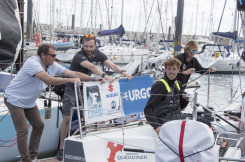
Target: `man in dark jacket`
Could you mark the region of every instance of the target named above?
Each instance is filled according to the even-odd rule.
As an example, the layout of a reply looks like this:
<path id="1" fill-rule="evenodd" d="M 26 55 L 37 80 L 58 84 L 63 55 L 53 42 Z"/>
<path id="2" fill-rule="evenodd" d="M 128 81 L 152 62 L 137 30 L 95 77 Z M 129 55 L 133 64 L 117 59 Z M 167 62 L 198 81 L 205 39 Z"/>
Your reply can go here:
<path id="1" fill-rule="evenodd" d="M 178 79 L 183 85 L 187 83 L 190 77 L 190 75 L 194 73 L 195 72 L 201 73 L 202 74 L 209 70 L 208 68 L 204 68 L 200 65 L 199 61 L 193 56 L 197 53 L 198 47 L 198 43 L 195 41 L 192 40 L 188 42 L 187 43 L 184 48 L 184 53 L 177 55 L 176 58 L 181 61 L 180 72 L 177 77 L 177 81 Z M 212 67 L 210 68 L 210 72 L 215 72 L 216 70 L 216 68 Z"/>
<path id="2" fill-rule="evenodd" d="M 121 74 L 122 77 L 126 77 L 130 80 L 132 76 L 108 59 L 106 55 L 98 50 L 96 48 L 96 39 L 95 35 L 91 34 L 85 34 L 83 38 L 80 43 L 82 43 L 83 47 L 82 48 L 74 57 L 71 64 L 70 69 L 70 70 L 80 72 L 88 75 L 97 74 L 95 75 L 100 76 L 104 79 L 101 81 L 106 80 L 112 82 L 115 80 L 110 76 L 106 74 L 97 66 L 96 65 L 100 63 L 104 64 L 115 72 Z M 71 115 L 70 112 L 71 112 L 71 108 L 75 106 L 76 105 L 76 101 L 74 89 L 72 84 L 67 84 L 65 87 L 64 95 L 62 101 L 63 106 L 62 107 L 62 113 L 64 118 L 61 124 L 60 140 L 60 144 L 59 149 L 57 153 L 57 159 L 62 161 L 63 157 L 64 139 L 66 138 L 68 131 L 69 124 Z M 95 79 L 93 76 L 93 80 Z"/>
<path id="3" fill-rule="evenodd" d="M 164 62 L 165 69 L 165 73 L 164 77 L 160 80 L 155 82 L 152 87 L 151 90 L 151 95 L 148 101 L 144 110 L 145 116 L 150 125 L 156 130 L 156 131 L 158 135 L 162 124 L 166 123 L 167 121 L 180 119 L 181 117 L 181 110 L 185 108 L 188 104 L 188 100 L 183 92 L 182 86 L 181 82 L 176 80 L 178 74 L 180 70 L 180 67 L 181 63 L 178 59 L 174 58 L 171 58 Z"/>

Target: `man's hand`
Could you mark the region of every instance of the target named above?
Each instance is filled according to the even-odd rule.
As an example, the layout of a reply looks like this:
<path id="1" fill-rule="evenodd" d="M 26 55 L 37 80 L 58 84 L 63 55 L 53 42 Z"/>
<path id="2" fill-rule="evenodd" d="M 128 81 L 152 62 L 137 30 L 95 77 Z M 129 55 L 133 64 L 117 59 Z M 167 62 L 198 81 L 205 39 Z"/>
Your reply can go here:
<path id="1" fill-rule="evenodd" d="M 211 71 L 209 72 L 215 72 L 216 70 L 216 68 L 215 67 L 211 67 L 209 70 Z"/>
<path id="2" fill-rule="evenodd" d="M 116 79 L 114 79 L 108 75 L 105 75 L 104 79 L 105 79 L 111 82 L 111 83 Z"/>
<path id="3" fill-rule="evenodd" d="M 191 69 L 187 69 L 186 71 L 183 71 L 183 74 L 186 75 L 193 74 L 195 70 L 195 68 L 189 68 Z"/>
<path id="4" fill-rule="evenodd" d="M 160 133 L 161 126 L 160 126 L 155 130 L 158 136 L 159 136 L 159 131 Z"/>
<path id="5" fill-rule="evenodd" d="M 73 83 L 78 82 L 76 83 L 80 86 L 81 85 L 81 81 L 80 78 L 70 78 L 70 82 Z"/>
<path id="6" fill-rule="evenodd" d="M 189 99 L 184 92 L 182 95 L 183 99 L 186 99 L 184 100 L 189 101 Z"/>
<path id="7" fill-rule="evenodd" d="M 100 81 L 102 85 L 103 84 L 107 82 L 106 81 L 104 78 L 95 78 L 95 81 Z"/>
<path id="8" fill-rule="evenodd" d="M 128 74 L 124 71 L 123 70 L 121 76 L 124 77 L 122 78 L 127 77 L 129 81 L 130 79 L 131 81 L 132 77 L 130 74 Z"/>

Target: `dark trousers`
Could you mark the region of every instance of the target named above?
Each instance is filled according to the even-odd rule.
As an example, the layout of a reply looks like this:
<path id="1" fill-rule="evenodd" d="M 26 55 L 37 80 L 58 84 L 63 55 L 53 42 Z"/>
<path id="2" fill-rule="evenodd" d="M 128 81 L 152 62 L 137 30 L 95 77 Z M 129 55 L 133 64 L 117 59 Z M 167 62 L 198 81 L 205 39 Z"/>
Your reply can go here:
<path id="1" fill-rule="evenodd" d="M 31 162 L 38 154 L 39 145 L 42 133 L 44 127 L 44 123 L 41 118 L 39 110 L 37 106 L 27 109 L 15 106 L 9 103 L 6 98 L 4 98 L 4 102 L 5 104 L 8 108 L 12 118 L 12 120 L 14 124 L 17 135 L 17 143 L 19 152 L 23 161 L 27 162 Z M 29 148 L 28 145 L 28 125 L 26 119 L 27 119 L 32 127 L 31 138 L 30 136 Z"/>

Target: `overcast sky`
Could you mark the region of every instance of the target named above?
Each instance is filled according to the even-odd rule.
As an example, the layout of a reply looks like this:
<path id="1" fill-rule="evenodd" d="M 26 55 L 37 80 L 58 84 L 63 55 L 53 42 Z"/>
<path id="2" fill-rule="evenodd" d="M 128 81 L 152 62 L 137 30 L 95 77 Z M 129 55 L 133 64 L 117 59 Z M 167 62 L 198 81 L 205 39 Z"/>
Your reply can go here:
<path id="1" fill-rule="evenodd" d="M 71 14 L 75 14 L 75 26 L 77 27 L 81 26 L 90 28 L 91 26 L 99 28 L 99 25 L 102 24 L 103 29 L 109 29 L 108 21 L 111 23 L 112 29 L 118 27 L 121 23 L 122 0 L 54 0 L 55 4 L 55 14 L 53 23 L 57 26 L 58 23 L 62 23 L 63 26 L 71 26 L 72 18 Z M 177 13 L 177 0 L 124 0 L 123 21 L 123 25 L 126 31 L 143 31 L 145 30 L 155 32 L 165 33 L 170 26 L 174 26 L 174 19 Z M 182 34 L 210 35 L 209 33 L 217 31 L 225 1 L 226 0 L 184 0 L 184 12 L 183 27 Z M 40 23 L 45 23 L 50 24 L 50 11 L 52 0 L 33 0 L 34 8 L 34 14 Z M 233 30 L 234 14 L 236 4 L 236 0 L 227 0 L 222 22 L 219 31 L 225 32 Z M 92 13 L 93 21 L 91 24 L 91 14 Z M 147 25 L 145 20 L 149 18 Z M 25 4 L 27 5 L 27 0 L 25 0 Z M 109 12 L 108 10 L 106 6 L 109 6 Z M 159 5 L 160 11 L 158 9 Z"/>

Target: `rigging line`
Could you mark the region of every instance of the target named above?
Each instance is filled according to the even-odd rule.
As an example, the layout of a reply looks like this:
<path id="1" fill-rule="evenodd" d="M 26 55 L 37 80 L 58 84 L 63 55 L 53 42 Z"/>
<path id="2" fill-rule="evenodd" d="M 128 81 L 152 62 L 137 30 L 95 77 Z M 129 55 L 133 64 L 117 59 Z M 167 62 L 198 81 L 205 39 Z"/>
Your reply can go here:
<path id="1" fill-rule="evenodd" d="M 115 131 L 117 128 L 117 131 L 120 127 L 121 129 L 121 123 L 117 123 L 113 124 L 110 125 L 110 123 L 106 124 L 108 123 L 103 123 L 99 124 L 88 124 L 81 127 L 86 130 L 83 131 L 86 133 L 98 131 L 103 132 L 105 133 L 113 130 Z M 128 124 L 132 122 L 124 122 L 123 125 L 124 123 L 125 127 L 134 126 L 139 124 Z M 81 131 L 78 129 L 76 129 L 73 134 L 74 135 L 75 135 L 79 132 Z M 110 119 L 109 121 L 111 121 Z"/>
<path id="2" fill-rule="evenodd" d="M 219 32 L 220 27 L 222 20 L 224 11 L 226 4 L 227 0 L 225 0 L 225 2 L 222 13 L 219 24 L 217 32 Z"/>
<path id="3" fill-rule="evenodd" d="M 108 9 L 109 5 L 109 0 L 108 1 L 107 3 L 107 0 L 105 0 L 106 9 L 107 13 L 106 11 L 107 15 L 108 23 L 108 27 L 110 30 L 110 22 L 109 11 L 109 7 Z"/>
<path id="4" fill-rule="evenodd" d="M 234 118 L 243 123 L 244 125 L 245 123 L 245 122 L 241 120 L 242 119 L 234 115 L 232 115 L 228 113 L 224 113 L 224 114 Z"/>
<path id="5" fill-rule="evenodd" d="M 129 115 L 127 115 L 123 116 L 117 114 L 120 113 L 119 111 L 115 113 L 118 113 L 116 114 L 110 114 L 110 116 L 116 117 L 114 119 L 110 119 L 112 120 L 120 118 L 121 119 L 126 119 L 127 116 L 131 116 Z M 144 115 L 155 119 L 161 119 L 163 118 L 154 117 L 156 116 Z M 90 111 L 90 109 L 79 108 L 81 109 L 79 110 L 86 111 Z M 97 113 L 100 114 L 109 115 L 106 113 L 101 112 L 103 113 Z M 109 109 L 102 109 L 105 110 L 111 110 L 111 108 Z M 157 124 L 156 122 L 155 124 Z"/>
<path id="6" fill-rule="evenodd" d="M 90 20 L 91 13 L 90 11 L 88 21 L 87 22 L 86 29 L 88 29 L 89 20 Z M 88 33 L 87 30 L 86 33 Z"/>
<path id="7" fill-rule="evenodd" d="M 213 125 L 215 126 L 215 125 L 219 127 L 225 131 L 226 132 L 227 131 L 224 127 L 219 125 L 220 124 L 211 123 L 212 127 L 213 128 L 217 131 L 218 130 L 214 128 Z"/>
<path id="8" fill-rule="evenodd" d="M 152 12 L 152 10 L 155 0 L 153 0 L 153 1 L 150 12 L 148 16 L 146 24 L 147 22 L 148 24 L 150 17 L 150 16 Z M 146 25 L 143 33 L 143 38 L 144 38 L 146 31 L 146 27 L 147 29 Z M 144 2 L 145 2 L 145 1 L 144 0 Z M 145 4 L 144 3 L 144 5 L 145 5 Z"/>
<path id="9" fill-rule="evenodd" d="M 101 24 L 105 24 L 103 22 L 101 10 L 100 1 L 97 1 L 99 8 L 100 15 L 101 23 Z M 101 30 L 102 30 L 102 29 L 101 28 Z"/>
<path id="10" fill-rule="evenodd" d="M 116 117 L 115 118 L 110 120 L 119 119 L 127 119 L 128 116 L 131 116 L 131 114 L 125 115 L 124 116 L 118 115 L 118 113 L 119 113 L 121 112 L 116 112 L 117 114 L 110 114 L 110 116 Z M 156 116 L 144 115 L 155 119 L 159 119 L 159 120 L 163 118 L 154 117 Z M 81 109 L 79 110 L 86 111 L 90 111 L 90 109 Z M 97 113 L 100 114 L 108 115 L 107 113 Z M 105 110 L 112 110 L 110 109 L 102 109 Z M 135 114 L 137 114 L 136 112 Z M 156 122 L 155 124 L 157 124 Z"/>
<path id="11" fill-rule="evenodd" d="M 223 127 L 223 130 L 227 131 L 225 127 L 219 122 L 216 120 L 215 121 L 222 129 Z"/>
<path id="12" fill-rule="evenodd" d="M 236 110 L 240 108 L 240 105 L 237 106 L 232 109 L 228 109 L 231 110 L 233 110 L 231 111 Z M 230 105 L 227 105 L 227 106 L 223 108 L 216 111 L 217 112 L 221 112 L 226 108 L 228 108 L 226 107 Z"/>
<path id="13" fill-rule="evenodd" d="M 95 136 L 96 137 L 104 140 L 113 142 L 118 144 L 124 144 L 121 142 L 119 142 L 115 140 L 109 139 L 102 137 L 101 137 L 97 135 L 91 134 L 91 136 Z M 125 144 L 128 146 L 129 146 L 142 149 L 154 151 L 155 150 L 151 149 L 147 148 L 134 145 L 130 144 Z M 124 146 L 125 145 L 123 145 L 123 146 Z"/>
<path id="14" fill-rule="evenodd" d="M 165 41 L 165 37 L 163 29 L 163 25 L 161 15 L 162 15 L 161 12 L 159 4 L 159 1 L 157 0 L 158 5 L 158 9 L 160 18 L 161 26 L 162 30 L 163 38 Z"/>
<path id="15" fill-rule="evenodd" d="M 187 83 L 182 85 L 182 87 L 183 87 L 193 82 L 198 79 L 207 74 L 210 70 L 207 71 L 203 74 L 195 79 L 194 79 L 191 81 Z"/>
<path id="16" fill-rule="evenodd" d="M 110 131 L 111 133 L 111 131 L 115 131 L 115 129 L 119 129 L 121 128 L 120 124 L 122 123 L 115 123 L 117 124 L 109 125 L 109 123 L 106 127 L 102 127 L 90 126 L 89 124 L 89 127 L 84 126 L 86 127 L 82 127 L 85 128 L 87 131 L 88 132 L 100 131 L 106 133 Z M 133 122 L 126 122 L 128 123 L 124 122 L 123 124 L 125 128 L 126 129 L 132 126 L 139 126 L 140 122 L 145 122 L 143 121 L 137 121 L 137 122 L 136 124 L 134 120 Z M 76 133 L 79 132 L 79 128 L 78 130 L 77 128 Z M 148 125 L 147 122 L 146 124 Z"/>
<path id="17" fill-rule="evenodd" d="M 242 85 L 241 79 L 242 81 L 241 77 L 241 73 L 240 69 L 241 61 L 242 57 L 240 57 L 239 66 L 239 79 L 240 83 L 241 97 L 242 95 L 243 96 Z M 243 97 L 242 98 L 242 106 L 243 112 L 244 113 L 245 113 L 244 108 L 244 102 Z M 245 114 L 243 114 L 241 114 L 243 115 Z"/>
<path id="18" fill-rule="evenodd" d="M 211 104 L 214 105 L 214 104 L 220 109 L 219 105 L 211 98 L 210 97 Z"/>
<path id="19" fill-rule="evenodd" d="M 231 98 L 230 103 L 234 102 L 233 101 L 233 97 L 234 98 L 237 92 L 240 85 L 238 85 L 235 92 L 234 93 Z M 233 79 L 233 77 L 231 78 Z M 232 81 L 233 81 L 234 80 L 232 80 Z"/>

